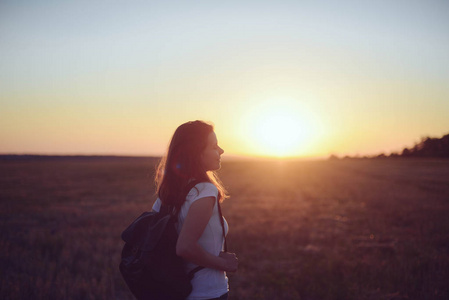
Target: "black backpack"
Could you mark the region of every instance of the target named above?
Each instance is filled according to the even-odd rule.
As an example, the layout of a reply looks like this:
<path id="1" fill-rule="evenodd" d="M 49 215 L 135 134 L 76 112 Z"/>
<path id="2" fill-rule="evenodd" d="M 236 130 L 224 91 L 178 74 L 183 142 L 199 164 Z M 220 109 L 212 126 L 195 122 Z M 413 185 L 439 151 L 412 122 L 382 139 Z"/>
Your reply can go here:
<path id="1" fill-rule="evenodd" d="M 125 242 L 122 252 L 121 258 L 121 262 L 119 267 L 124 279 L 131 291 L 137 299 L 160 300 L 172 300 L 185 299 L 190 293 L 192 289 L 190 281 L 193 277 L 194 273 L 203 267 L 197 267 L 187 275 L 184 269 L 184 262 L 182 258 L 176 255 L 176 244 L 178 236 L 175 226 L 177 220 L 177 216 L 170 213 L 166 207 L 162 206 L 160 212 L 145 212 L 134 221 L 122 234 L 122 238 Z"/>
<path id="2" fill-rule="evenodd" d="M 178 237 L 176 226 L 178 219 L 178 213 L 173 213 L 174 210 L 170 207 L 162 205 L 159 212 L 145 212 L 134 221 L 128 227 L 122 234 L 122 239 L 126 242 L 122 251 L 119 269 L 126 283 L 136 298 L 140 300 L 179 300 L 184 299 L 192 292 L 192 286 L 190 282 L 196 272 L 204 267 L 198 266 L 187 274 L 184 267 L 184 260 L 180 257 L 176 255 L 176 245 Z M 217 200 L 224 238 L 224 225 L 219 202 Z M 192 183 L 187 190 L 188 192 L 196 183 Z M 225 252 L 227 247 L 225 238 Z"/>

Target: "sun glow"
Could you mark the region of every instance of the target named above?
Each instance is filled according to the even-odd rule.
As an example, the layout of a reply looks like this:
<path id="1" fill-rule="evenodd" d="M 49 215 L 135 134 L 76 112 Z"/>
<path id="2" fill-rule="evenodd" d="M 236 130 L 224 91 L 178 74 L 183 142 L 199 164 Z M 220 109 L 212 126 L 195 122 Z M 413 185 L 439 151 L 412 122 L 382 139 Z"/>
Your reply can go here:
<path id="1" fill-rule="evenodd" d="M 300 103 L 293 101 L 270 101 L 252 107 L 251 111 L 245 119 L 245 129 L 243 133 L 246 137 L 246 142 L 250 152 L 256 155 L 274 157 L 297 157 L 306 154 L 310 140 L 315 131 L 311 117 L 304 107 L 300 107 Z"/>

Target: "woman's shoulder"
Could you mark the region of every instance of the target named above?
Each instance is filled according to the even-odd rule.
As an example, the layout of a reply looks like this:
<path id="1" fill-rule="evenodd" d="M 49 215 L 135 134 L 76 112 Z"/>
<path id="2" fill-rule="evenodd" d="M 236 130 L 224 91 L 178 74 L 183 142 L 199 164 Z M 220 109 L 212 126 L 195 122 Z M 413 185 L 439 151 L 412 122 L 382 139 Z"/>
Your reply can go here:
<path id="1" fill-rule="evenodd" d="M 199 183 L 198 183 L 189 191 L 188 196 L 189 200 L 194 201 L 201 198 L 208 197 L 215 197 L 215 199 L 218 195 L 218 190 L 216 186 L 213 183 L 209 182 L 201 182 Z"/>
<path id="2" fill-rule="evenodd" d="M 152 207 L 152 210 L 158 212 L 160 211 L 161 205 L 162 203 L 160 199 L 158 198 L 157 198 Z"/>

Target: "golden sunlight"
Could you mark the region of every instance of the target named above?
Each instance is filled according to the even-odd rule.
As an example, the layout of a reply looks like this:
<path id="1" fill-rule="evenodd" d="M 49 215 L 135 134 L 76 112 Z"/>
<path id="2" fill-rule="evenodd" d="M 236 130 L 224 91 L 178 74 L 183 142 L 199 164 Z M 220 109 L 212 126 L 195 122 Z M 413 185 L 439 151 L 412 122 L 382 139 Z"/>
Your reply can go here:
<path id="1" fill-rule="evenodd" d="M 296 157 L 304 155 L 309 140 L 314 131 L 312 124 L 309 119 L 310 117 L 305 113 L 304 108 L 299 107 L 299 102 L 291 101 L 271 101 L 253 107 L 251 112 L 246 120 L 245 129 L 245 134 L 250 144 L 251 152 L 257 155 L 273 157 Z"/>

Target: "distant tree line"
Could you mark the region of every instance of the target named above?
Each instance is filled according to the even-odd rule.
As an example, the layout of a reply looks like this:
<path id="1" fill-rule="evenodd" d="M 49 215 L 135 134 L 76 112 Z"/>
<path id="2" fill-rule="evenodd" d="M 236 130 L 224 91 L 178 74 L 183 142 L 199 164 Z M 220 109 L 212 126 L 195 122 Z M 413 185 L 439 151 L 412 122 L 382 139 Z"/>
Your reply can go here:
<path id="1" fill-rule="evenodd" d="M 400 152 L 394 152 L 389 155 L 386 155 L 383 153 L 377 155 L 360 157 L 360 156 L 353 157 L 347 156 L 343 157 L 343 159 L 366 158 L 385 158 L 389 157 L 394 158 L 420 158 L 424 157 L 429 158 L 449 158 L 449 134 L 447 134 L 440 138 L 423 137 L 420 142 L 415 144 L 412 148 L 405 148 Z M 341 159 L 335 155 L 331 155 L 329 159 Z"/>

